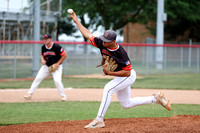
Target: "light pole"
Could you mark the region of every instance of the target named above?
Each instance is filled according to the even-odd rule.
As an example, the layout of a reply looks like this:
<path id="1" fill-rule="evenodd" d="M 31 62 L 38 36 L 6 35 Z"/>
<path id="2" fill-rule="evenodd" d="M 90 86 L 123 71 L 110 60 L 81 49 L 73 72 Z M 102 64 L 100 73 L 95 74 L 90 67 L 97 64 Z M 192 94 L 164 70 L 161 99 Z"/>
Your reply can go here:
<path id="1" fill-rule="evenodd" d="M 40 39 L 40 0 L 34 0 L 34 12 L 33 10 L 34 16 L 34 41 L 39 41 Z M 33 49 L 33 55 L 32 64 L 33 62 L 32 71 L 32 76 L 34 77 L 36 76 L 39 69 L 40 63 L 40 50 L 39 46 L 41 45 L 38 44 L 34 44 Z"/>
<path id="2" fill-rule="evenodd" d="M 168 20 L 167 19 L 167 15 L 168 14 L 164 13 L 164 0 L 157 0 L 157 22 L 156 37 L 156 44 L 161 45 L 163 44 L 164 36 L 164 21 Z M 156 69 L 162 69 L 163 67 L 163 47 L 156 47 Z"/>

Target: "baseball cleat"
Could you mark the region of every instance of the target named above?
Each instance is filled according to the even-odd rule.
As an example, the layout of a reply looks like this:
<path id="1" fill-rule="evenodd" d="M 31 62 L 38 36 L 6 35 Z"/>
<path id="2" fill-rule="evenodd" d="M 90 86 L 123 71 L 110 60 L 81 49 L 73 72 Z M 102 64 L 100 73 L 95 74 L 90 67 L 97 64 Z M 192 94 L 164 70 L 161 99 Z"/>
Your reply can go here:
<path id="1" fill-rule="evenodd" d="M 27 99 L 31 99 L 32 95 L 30 94 L 28 94 L 23 96 L 25 97 L 23 98 Z"/>
<path id="2" fill-rule="evenodd" d="M 160 92 L 156 93 L 158 94 L 154 94 L 154 96 L 156 99 L 158 104 L 160 104 L 165 108 L 170 111 L 171 110 L 171 106 L 169 100 L 168 100 L 163 96 L 165 95 Z"/>
<path id="3" fill-rule="evenodd" d="M 61 97 L 61 101 L 66 101 L 66 97 Z"/>
<path id="4" fill-rule="evenodd" d="M 93 120 L 93 121 L 84 127 L 85 128 L 100 128 L 105 127 L 105 126 L 104 122 L 99 121 L 96 119 Z"/>

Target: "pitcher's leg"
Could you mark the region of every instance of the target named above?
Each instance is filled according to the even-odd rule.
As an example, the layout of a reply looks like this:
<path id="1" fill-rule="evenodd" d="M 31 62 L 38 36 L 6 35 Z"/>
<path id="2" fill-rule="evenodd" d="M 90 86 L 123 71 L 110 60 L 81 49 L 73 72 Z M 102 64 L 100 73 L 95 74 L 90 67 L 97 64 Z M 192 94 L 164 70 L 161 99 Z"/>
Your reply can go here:
<path id="1" fill-rule="evenodd" d="M 140 105 L 155 103 L 156 101 L 155 97 L 153 96 L 141 97 L 137 97 L 131 98 L 131 89 L 130 87 L 126 87 L 128 88 L 118 91 L 117 92 L 117 96 L 122 107 L 125 108 L 129 108 Z"/>
<path id="2" fill-rule="evenodd" d="M 48 67 L 45 65 L 43 65 L 40 69 L 38 73 L 31 86 L 29 92 L 28 90 L 28 94 L 33 94 L 38 86 L 44 78 L 46 78 L 49 74 Z"/>
<path id="3" fill-rule="evenodd" d="M 111 88 L 105 86 L 103 93 L 103 95 L 100 107 L 99 106 L 98 116 L 99 116 L 102 121 L 103 119 L 103 118 L 110 104 L 112 97 L 112 96 L 114 92 L 115 91 Z M 106 84 L 109 85 L 109 84 L 110 83 Z"/>
<path id="4" fill-rule="evenodd" d="M 109 82 L 105 85 L 102 99 L 101 104 L 99 108 L 98 114 L 98 118 L 103 120 L 103 118 L 110 104 L 113 93 L 119 90 L 124 89 L 124 87 L 129 86 L 131 84 L 129 80 L 128 81 L 128 77 L 115 77 L 114 79 Z"/>
<path id="5" fill-rule="evenodd" d="M 58 69 L 57 71 L 56 69 L 56 71 L 52 73 L 54 81 L 54 82 L 59 93 L 61 97 L 67 98 L 66 97 L 66 95 L 64 91 L 64 87 L 62 81 L 62 70 L 63 68 L 61 64 Z"/>

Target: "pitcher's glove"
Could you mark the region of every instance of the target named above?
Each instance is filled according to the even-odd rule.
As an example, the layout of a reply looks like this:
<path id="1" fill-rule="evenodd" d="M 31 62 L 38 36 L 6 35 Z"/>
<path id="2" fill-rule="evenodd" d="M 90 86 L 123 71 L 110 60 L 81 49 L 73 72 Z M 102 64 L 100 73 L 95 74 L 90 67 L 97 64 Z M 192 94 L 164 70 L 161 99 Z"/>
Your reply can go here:
<path id="1" fill-rule="evenodd" d="M 49 72 L 55 72 L 58 68 L 59 67 L 54 64 L 48 67 Z"/>
<path id="2" fill-rule="evenodd" d="M 105 74 L 108 72 L 113 72 L 118 66 L 118 65 L 115 60 L 111 57 L 109 56 L 103 55 L 101 65 L 99 65 L 96 67 L 102 66 L 103 70 Z"/>

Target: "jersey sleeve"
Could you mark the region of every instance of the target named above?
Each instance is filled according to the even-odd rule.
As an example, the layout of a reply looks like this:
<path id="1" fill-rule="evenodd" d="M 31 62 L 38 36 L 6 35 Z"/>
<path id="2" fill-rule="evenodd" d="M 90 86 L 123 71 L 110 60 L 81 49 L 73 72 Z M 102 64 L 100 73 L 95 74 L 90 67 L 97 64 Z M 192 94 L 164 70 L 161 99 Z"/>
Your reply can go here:
<path id="1" fill-rule="evenodd" d="M 94 39 L 96 37 L 92 36 L 90 39 L 90 41 L 92 45 L 93 46 L 97 47 L 97 46 Z"/>
<path id="2" fill-rule="evenodd" d="M 125 63 L 125 67 L 122 67 L 123 70 L 132 70 L 132 66 L 130 62 L 131 61 L 126 61 Z"/>
<path id="3" fill-rule="evenodd" d="M 61 46 L 60 52 L 60 56 L 62 56 L 66 54 L 66 52 Z"/>
<path id="4" fill-rule="evenodd" d="M 66 54 L 65 48 L 64 50 L 60 45 L 56 44 L 55 44 L 57 48 L 57 52 L 58 50 L 57 55 L 58 53 L 61 57 L 62 56 Z"/>
<path id="5" fill-rule="evenodd" d="M 103 42 L 100 38 L 92 36 L 90 40 L 92 46 L 94 46 L 98 48 L 101 48 L 103 46 Z"/>

